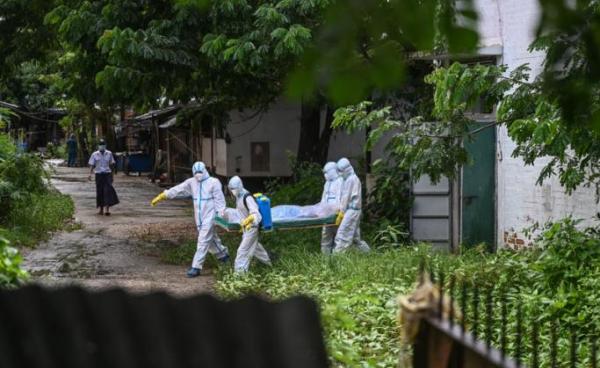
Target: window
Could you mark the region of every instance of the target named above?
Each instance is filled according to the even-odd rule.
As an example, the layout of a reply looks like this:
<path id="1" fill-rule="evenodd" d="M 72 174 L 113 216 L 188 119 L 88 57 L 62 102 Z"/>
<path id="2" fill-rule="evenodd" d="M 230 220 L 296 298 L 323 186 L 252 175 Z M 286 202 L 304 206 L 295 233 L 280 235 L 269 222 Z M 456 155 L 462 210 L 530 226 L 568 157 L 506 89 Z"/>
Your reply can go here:
<path id="1" fill-rule="evenodd" d="M 251 142 L 251 171 L 270 171 L 270 147 L 269 142 Z"/>

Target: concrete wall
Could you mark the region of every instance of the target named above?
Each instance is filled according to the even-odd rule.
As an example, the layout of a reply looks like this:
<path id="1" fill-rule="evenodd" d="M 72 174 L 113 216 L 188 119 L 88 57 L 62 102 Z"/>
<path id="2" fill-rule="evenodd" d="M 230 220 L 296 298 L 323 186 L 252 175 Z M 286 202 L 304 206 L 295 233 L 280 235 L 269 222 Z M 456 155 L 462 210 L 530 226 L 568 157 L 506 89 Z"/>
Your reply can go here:
<path id="1" fill-rule="evenodd" d="M 227 129 L 231 137 L 231 142 L 228 146 L 227 155 L 227 176 L 238 175 L 248 177 L 283 176 L 287 176 L 291 174 L 286 151 L 297 152 L 300 129 L 300 105 L 285 101 L 281 101 L 272 105 L 268 111 L 253 117 L 254 111 L 247 110 L 230 112 L 231 120 Z M 251 171 L 251 142 L 269 142 L 270 150 L 270 170 L 266 172 Z"/>
<path id="2" fill-rule="evenodd" d="M 516 145 L 508 136 L 505 127 L 498 129 L 497 156 L 497 223 L 498 245 L 517 247 L 524 246 L 527 242 L 520 231 L 536 222 L 560 219 L 570 214 L 589 221 L 600 209 L 599 205 L 595 203 L 595 192 L 589 188 L 583 188 L 577 191 L 571 196 L 565 194 L 557 178 L 552 178 L 539 187 L 536 182 L 541 169 L 548 159 L 542 158 L 536 161 L 535 166 L 525 166 L 522 159 L 510 157 Z M 483 36 L 482 41 L 489 44 L 497 42 L 497 36 L 502 40 L 503 54 L 500 63 L 509 65 L 509 71 L 525 63 L 529 63 L 532 69 L 532 76 L 539 74 L 544 56 L 541 52 L 530 53 L 527 49 L 534 38 L 536 25 L 539 19 L 539 9 L 537 0 L 477 0 L 482 20 L 480 26 Z"/>
<path id="3" fill-rule="evenodd" d="M 227 145 L 226 164 L 226 176 L 238 175 L 248 177 L 287 176 L 291 175 L 288 159 L 287 152 L 297 154 L 300 130 L 300 107 L 298 103 L 281 100 L 272 105 L 269 110 L 252 118 L 255 111 L 230 111 L 231 120 L 227 129 L 231 137 L 231 143 Z M 342 157 L 359 158 L 364 157 L 363 148 L 365 137 L 364 132 L 357 132 L 350 135 L 343 131 L 335 131 L 332 135 L 327 159 L 335 161 Z M 251 142 L 270 142 L 270 172 L 252 172 L 251 167 Z M 323 112 L 321 122 L 325 122 L 325 113 Z M 240 171 L 235 170 L 239 167 Z"/>

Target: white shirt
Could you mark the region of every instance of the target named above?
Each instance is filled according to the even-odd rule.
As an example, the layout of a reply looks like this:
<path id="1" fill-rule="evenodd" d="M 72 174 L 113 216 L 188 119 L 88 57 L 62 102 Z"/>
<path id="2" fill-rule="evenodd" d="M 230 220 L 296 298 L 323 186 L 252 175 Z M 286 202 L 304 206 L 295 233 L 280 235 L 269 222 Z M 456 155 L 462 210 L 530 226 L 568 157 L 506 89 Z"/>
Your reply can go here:
<path id="1" fill-rule="evenodd" d="M 105 173 L 111 173 L 110 165 L 115 163 L 115 161 L 112 152 L 106 149 L 103 153 L 99 151 L 95 151 L 91 156 L 88 163 L 89 165 L 94 167 L 94 171 L 96 174 Z"/>

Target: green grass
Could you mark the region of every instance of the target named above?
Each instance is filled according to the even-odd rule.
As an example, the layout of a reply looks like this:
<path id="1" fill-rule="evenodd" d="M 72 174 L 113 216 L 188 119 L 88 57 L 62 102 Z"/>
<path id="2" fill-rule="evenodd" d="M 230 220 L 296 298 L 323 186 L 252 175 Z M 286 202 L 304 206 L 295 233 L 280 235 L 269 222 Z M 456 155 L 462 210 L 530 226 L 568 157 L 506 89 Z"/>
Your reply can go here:
<path id="1" fill-rule="evenodd" d="M 45 194 L 34 194 L 27 198 L 14 203 L 6 223 L 0 225 L 0 236 L 9 240 L 13 245 L 22 246 L 34 246 L 39 242 L 48 239 L 51 233 L 63 229 L 71 230 L 76 229 L 78 225 L 71 222 L 74 212 L 74 204 L 72 200 L 69 196 L 61 194 L 55 191 L 52 191 Z"/>
<path id="2" fill-rule="evenodd" d="M 299 294 L 307 295 L 318 301 L 321 311 L 325 339 L 332 367 L 396 367 L 401 348 L 396 320 L 398 294 L 407 294 L 413 289 L 420 261 L 424 260 L 434 268 L 444 270 L 447 282 L 450 274 L 468 285 L 478 285 L 482 296 L 486 287 L 494 287 L 495 310 L 500 311 L 498 291 L 504 289 L 508 302 L 508 353 L 513 355 L 517 351 L 514 336 L 517 317 L 516 304 L 521 303 L 525 332 L 522 343 L 524 358 L 530 352 L 531 342 L 528 338 L 533 318 L 541 323 L 540 338 L 542 349 L 549 347 L 549 322 L 556 319 L 559 324 L 559 362 L 565 365 L 569 357 L 569 328 L 574 327 L 582 339 L 579 359 L 584 365 L 589 363 L 589 347 L 586 338 L 600 332 L 600 232 L 585 232 L 577 230 L 569 221 L 544 229 L 544 237 L 537 240 L 540 249 L 517 252 L 503 251 L 493 254 L 487 253 L 483 246 L 464 251 L 460 256 L 431 251 L 428 246 L 381 246 L 369 254 L 350 253 L 328 257 L 320 255 L 320 232 L 316 230 L 277 232 L 261 235 L 261 244 L 280 255 L 273 267 L 264 267 L 257 262 L 253 263 L 249 274 L 241 277 L 233 274 L 231 267 L 217 269 L 216 293 L 226 299 L 240 297 L 247 294 L 257 294 L 276 300 Z M 170 262 L 188 264 L 195 249 L 195 242 L 168 252 Z M 240 238 L 238 234 L 227 234 L 223 239 L 233 257 Z M 499 346 L 500 318 L 493 321 L 494 345 Z M 541 361 L 547 363 L 549 357 L 547 349 L 540 354 Z M 378 246 L 385 242 L 386 236 L 379 236 Z M 483 336 L 483 326 L 480 322 L 479 336 Z M 470 297 L 466 308 L 471 309 Z"/>

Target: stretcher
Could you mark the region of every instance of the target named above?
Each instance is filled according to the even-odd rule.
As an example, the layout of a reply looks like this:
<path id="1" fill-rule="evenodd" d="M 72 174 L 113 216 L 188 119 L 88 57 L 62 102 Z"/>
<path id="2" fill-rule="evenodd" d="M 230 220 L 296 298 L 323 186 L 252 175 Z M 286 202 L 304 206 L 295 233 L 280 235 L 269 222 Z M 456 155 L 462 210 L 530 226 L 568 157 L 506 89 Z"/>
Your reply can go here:
<path id="1" fill-rule="evenodd" d="M 273 219 L 273 230 L 296 230 L 334 226 L 335 226 L 336 214 L 328 217 L 322 218 L 275 219 Z M 215 220 L 215 224 L 227 232 L 239 232 L 241 228 L 239 223 L 235 222 L 229 222 L 225 219 L 217 216 Z"/>

